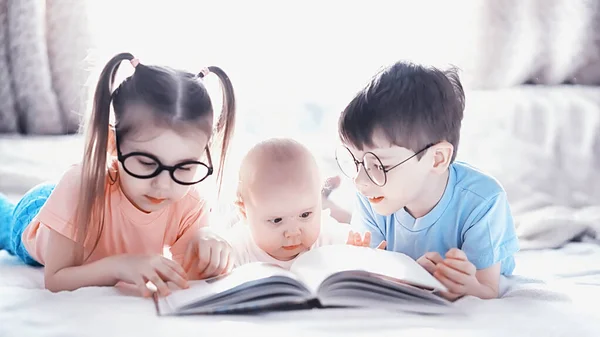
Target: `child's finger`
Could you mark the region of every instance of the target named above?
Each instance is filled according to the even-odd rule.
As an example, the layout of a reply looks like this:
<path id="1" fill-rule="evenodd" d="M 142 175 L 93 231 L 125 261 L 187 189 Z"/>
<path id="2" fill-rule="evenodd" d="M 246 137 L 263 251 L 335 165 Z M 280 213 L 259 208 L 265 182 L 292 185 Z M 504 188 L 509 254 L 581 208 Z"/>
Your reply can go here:
<path id="1" fill-rule="evenodd" d="M 360 233 L 354 233 L 354 244 L 358 246 L 362 245 L 362 241 Z"/>
<path id="2" fill-rule="evenodd" d="M 370 247 L 371 241 L 371 233 L 368 231 L 367 231 L 364 236 L 364 238 L 362 244 L 362 245 L 366 247 Z"/>
<path id="3" fill-rule="evenodd" d="M 464 285 L 467 283 L 469 275 L 466 274 L 460 271 L 458 271 L 450 267 L 443 263 L 436 265 L 436 270 L 440 272 L 446 277 L 452 281 L 460 285 Z"/>
<path id="4" fill-rule="evenodd" d="M 422 259 L 419 259 L 417 262 L 425 269 L 431 274 L 433 274 L 436 270 L 436 265 L 430 260 L 426 258 Z"/>
<path id="5" fill-rule="evenodd" d="M 444 275 L 438 270 L 434 272 L 433 276 L 437 279 L 451 292 L 455 294 L 464 294 L 464 286 L 456 283 L 451 280 Z"/>
<path id="6" fill-rule="evenodd" d="M 444 260 L 443 264 L 444 264 L 450 268 L 452 268 L 467 275 L 474 275 L 476 272 L 476 267 L 471 263 L 467 261 L 454 259 L 449 258 L 449 259 Z"/>
<path id="7" fill-rule="evenodd" d="M 461 260 L 468 260 L 466 255 L 462 250 L 455 248 L 451 248 L 446 254 L 446 258 L 451 258 Z"/>
<path id="8" fill-rule="evenodd" d="M 138 288 L 140 292 L 140 293 L 143 297 L 147 297 L 151 295 L 151 292 L 146 285 L 146 283 L 142 277 L 140 277 L 135 283 L 135 284 Z"/>
<path id="9" fill-rule="evenodd" d="M 235 264 L 235 259 L 233 255 L 229 255 L 228 259 L 227 260 L 227 264 L 225 269 L 223 273 L 223 274 L 231 272 Z"/>
<path id="10" fill-rule="evenodd" d="M 440 254 L 436 252 L 428 252 L 424 254 L 424 257 L 428 259 L 434 263 L 435 264 L 437 264 L 443 262 L 444 260 Z"/>
<path id="11" fill-rule="evenodd" d="M 204 274 L 205 270 L 208 268 L 211 261 L 211 251 L 210 246 L 205 244 L 206 245 L 202 245 L 198 246 L 197 267 L 200 274 Z"/>
<path id="12" fill-rule="evenodd" d="M 348 236 L 346 244 L 349 245 L 353 245 L 354 243 L 354 233 L 355 232 L 351 231 L 348 234 Z"/>
<path id="13" fill-rule="evenodd" d="M 184 279 L 187 279 L 187 275 L 183 267 L 178 263 L 172 260 L 171 260 L 164 258 L 162 261 L 162 262 L 174 271 L 180 276 Z"/>
<path id="14" fill-rule="evenodd" d="M 211 250 L 211 257 L 209 262 L 206 268 L 202 273 L 203 278 L 214 276 L 214 275 L 218 268 L 220 264 L 220 259 L 221 257 L 220 252 L 216 251 L 216 247 L 212 247 Z"/>
<path id="15" fill-rule="evenodd" d="M 166 284 L 156 272 L 152 272 L 147 275 L 146 276 L 147 279 L 155 285 L 160 296 L 168 296 L 171 292 L 171 291 Z"/>
<path id="16" fill-rule="evenodd" d="M 381 242 L 377 247 L 377 249 L 386 249 L 387 243 L 385 240 Z"/>
<path id="17" fill-rule="evenodd" d="M 226 271 L 227 266 L 229 262 L 229 251 L 225 249 L 223 249 L 220 254 L 219 264 L 215 271 L 217 275 L 219 275 Z"/>

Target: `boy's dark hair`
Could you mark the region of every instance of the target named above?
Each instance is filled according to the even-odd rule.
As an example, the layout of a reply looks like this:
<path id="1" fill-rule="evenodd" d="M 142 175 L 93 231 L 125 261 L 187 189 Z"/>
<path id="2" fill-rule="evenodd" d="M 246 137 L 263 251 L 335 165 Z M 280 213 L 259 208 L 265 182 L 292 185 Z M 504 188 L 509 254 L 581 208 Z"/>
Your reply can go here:
<path id="1" fill-rule="evenodd" d="M 459 142 L 461 124 L 465 103 L 465 94 L 455 67 L 444 71 L 435 68 L 404 62 L 398 62 L 379 72 L 352 100 L 343 111 L 339 119 L 339 135 L 342 141 L 362 150 L 364 146 L 373 147 L 373 133 L 380 129 L 391 143 L 418 152 L 430 144 L 446 140 L 454 146 L 454 150 L 451 161 L 455 160 Z"/>

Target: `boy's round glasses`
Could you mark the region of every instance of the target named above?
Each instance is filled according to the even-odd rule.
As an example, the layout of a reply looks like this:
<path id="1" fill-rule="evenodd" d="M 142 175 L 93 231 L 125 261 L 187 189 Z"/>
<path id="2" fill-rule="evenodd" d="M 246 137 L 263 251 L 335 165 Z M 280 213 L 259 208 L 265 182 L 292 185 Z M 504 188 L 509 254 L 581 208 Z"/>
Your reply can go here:
<path id="1" fill-rule="evenodd" d="M 367 152 L 362 156 L 362 161 L 358 161 L 346 146 L 341 146 L 337 148 L 335 156 L 336 156 L 336 161 L 343 174 L 352 179 L 355 179 L 358 175 L 361 164 L 364 168 L 366 173 L 370 180 L 376 185 L 381 187 L 385 185 L 387 181 L 387 172 L 399 166 L 433 146 L 435 144 L 430 144 L 425 147 L 408 158 L 393 166 L 388 168 L 384 167 L 379 158 L 373 152 Z"/>

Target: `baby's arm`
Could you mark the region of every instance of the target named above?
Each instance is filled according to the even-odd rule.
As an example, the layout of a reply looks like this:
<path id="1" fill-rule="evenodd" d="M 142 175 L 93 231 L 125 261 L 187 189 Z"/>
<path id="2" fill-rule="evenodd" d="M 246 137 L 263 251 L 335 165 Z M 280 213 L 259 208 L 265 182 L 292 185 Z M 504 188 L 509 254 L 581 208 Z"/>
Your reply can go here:
<path id="1" fill-rule="evenodd" d="M 170 281 L 183 288 L 187 287 L 184 270 L 176 263 L 158 255 L 150 256 L 121 255 L 107 257 L 88 264 L 78 265 L 75 250 L 75 242 L 53 230 L 51 230 L 49 235 L 45 261 L 45 288 L 53 292 L 70 291 L 83 287 L 94 286 L 112 286 L 120 281 L 135 284 L 144 296 L 148 296 L 152 293 L 145 285 L 150 280 L 157 288 L 160 295 L 167 295 L 171 292 L 165 282 Z"/>

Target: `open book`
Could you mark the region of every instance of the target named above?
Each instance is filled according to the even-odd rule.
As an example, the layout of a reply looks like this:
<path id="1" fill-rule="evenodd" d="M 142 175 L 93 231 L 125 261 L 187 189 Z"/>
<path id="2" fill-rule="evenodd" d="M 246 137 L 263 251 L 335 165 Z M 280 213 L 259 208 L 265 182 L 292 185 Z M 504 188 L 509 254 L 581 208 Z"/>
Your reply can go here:
<path id="1" fill-rule="evenodd" d="M 175 291 L 167 297 L 155 297 L 158 315 L 212 314 L 225 313 L 245 313 L 257 311 L 331 307 L 371 307 L 411 311 L 421 313 L 443 313 L 455 311 L 452 303 L 439 296 L 437 291 L 448 291 L 442 284 L 412 259 L 404 254 L 382 250 L 344 245 L 329 245 L 306 252 L 295 260 L 289 271 L 278 266 L 261 263 L 253 263 L 240 266 L 228 274 L 205 280 L 191 282 L 188 289 Z"/>

